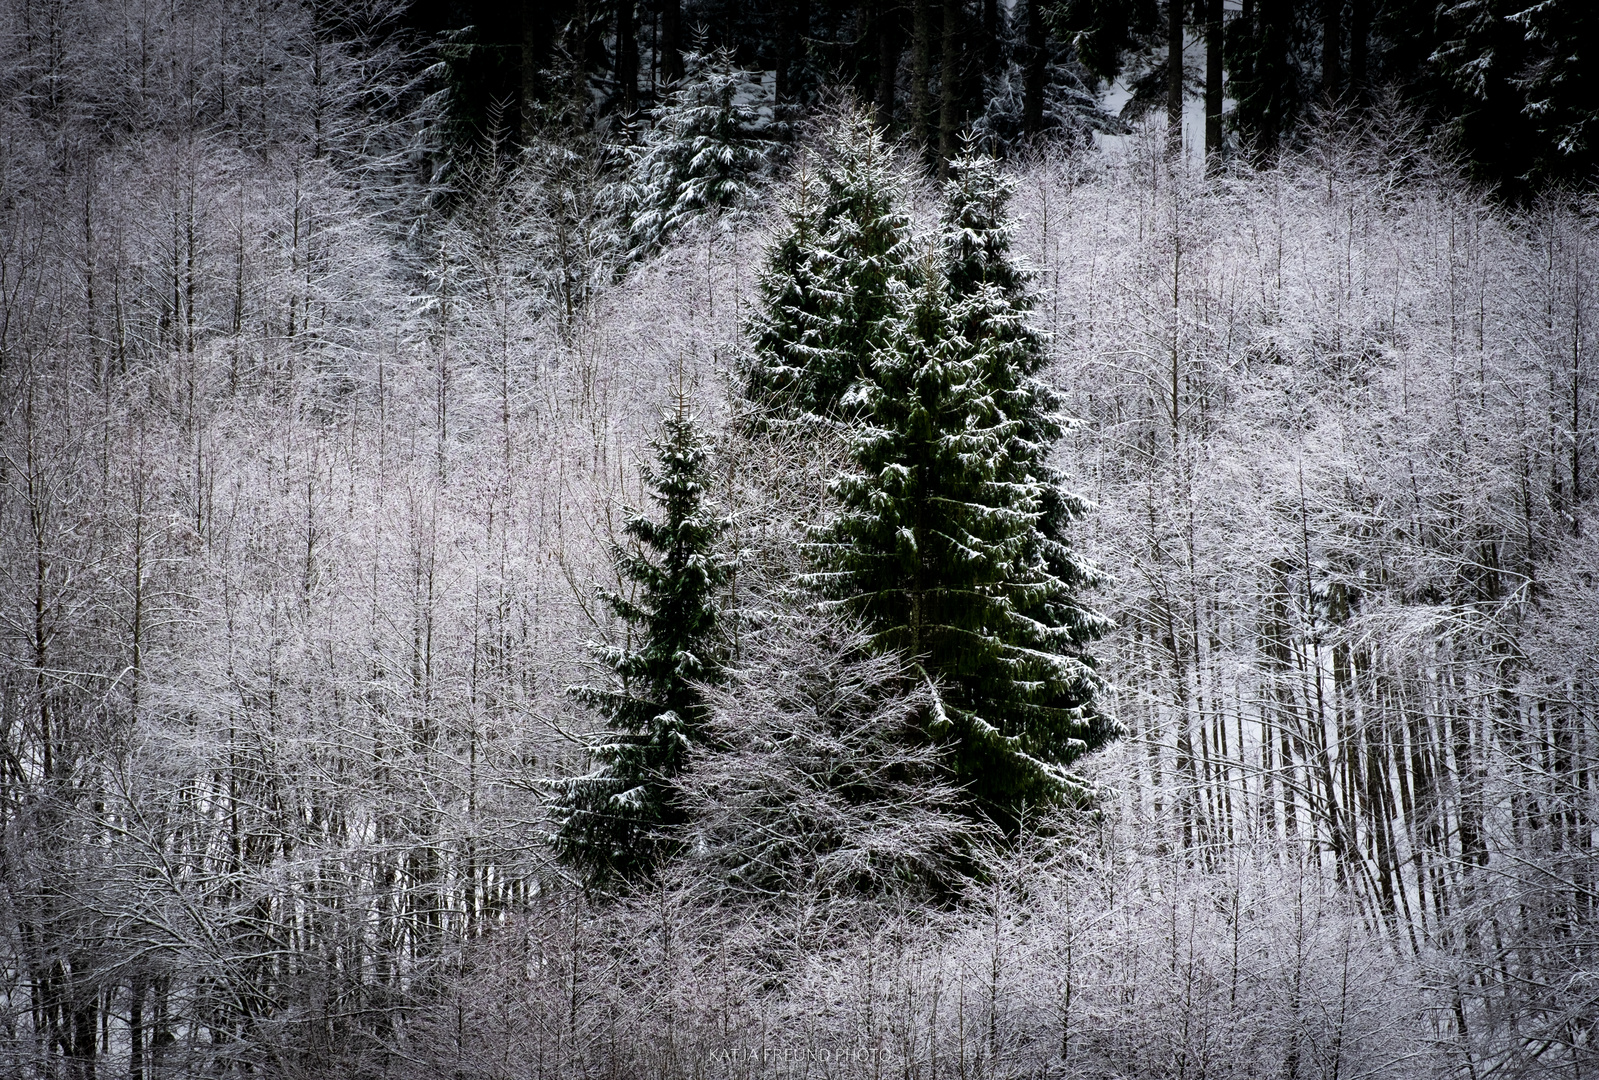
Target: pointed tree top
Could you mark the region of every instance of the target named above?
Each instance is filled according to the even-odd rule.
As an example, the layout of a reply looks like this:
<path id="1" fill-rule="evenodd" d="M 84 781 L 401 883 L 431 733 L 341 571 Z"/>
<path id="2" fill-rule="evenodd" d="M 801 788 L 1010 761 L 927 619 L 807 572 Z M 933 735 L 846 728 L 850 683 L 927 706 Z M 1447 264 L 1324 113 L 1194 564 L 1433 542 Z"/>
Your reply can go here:
<path id="1" fill-rule="evenodd" d="M 1018 292 L 1027 277 L 1008 257 L 1015 227 L 1007 210 L 1016 183 L 1002 171 L 998 161 L 980 150 L 978 140 L 968 134 L 962 151 L 950 164 L 950 175 L 944 186 L 940 222 L 951 287 L 958 294 L 967 296 L 983 284 L 995 285 L 1008 295 Z"/>

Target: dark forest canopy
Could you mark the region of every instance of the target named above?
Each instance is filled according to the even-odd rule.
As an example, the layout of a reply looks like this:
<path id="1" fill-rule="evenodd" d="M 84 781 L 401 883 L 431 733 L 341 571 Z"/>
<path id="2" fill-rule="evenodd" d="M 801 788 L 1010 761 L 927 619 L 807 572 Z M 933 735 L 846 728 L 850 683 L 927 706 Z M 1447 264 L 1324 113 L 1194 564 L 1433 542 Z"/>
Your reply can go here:
<path id="1" fill-rule="evenodd" d="M 650 108 L 683 73 L 685 53 L 726 47 L 740 67 L 772 73 L 778 103 L 805 106 L 842 87 L 873 106 L 877 119 L 949 159 L 961 130 L 974 125 L 1004 146 L 1020 139 L 1117 128 L 1118 121 L 1159 108 L 1172 116 L 1183 100 L 1204 101 L 1206 152 L 1249 155 L 1257 164 L 1296 144 L 1327 110 L 1347 110 L 1351 119 L 1402 103 L 1469 160 L 1478 177 L 1518 196 L 1544 181 L 1586 184 L 1595 166 L 1599 89 L 1583 64 L 1599 35 L 1599 5 L 1577 0 L 1241 0 L 748 0 L 526 0 L 518 6 L 482 0 L 418 0 L 407 15 L 414 28 L 440 43 L 453 138 L 469 143 L 498 127 L 514 139 L 552 120 L 595 120 Z M 1131 93 L 1119 117 L 1102 112 L 1099 101 L 1114 80 Z"/>

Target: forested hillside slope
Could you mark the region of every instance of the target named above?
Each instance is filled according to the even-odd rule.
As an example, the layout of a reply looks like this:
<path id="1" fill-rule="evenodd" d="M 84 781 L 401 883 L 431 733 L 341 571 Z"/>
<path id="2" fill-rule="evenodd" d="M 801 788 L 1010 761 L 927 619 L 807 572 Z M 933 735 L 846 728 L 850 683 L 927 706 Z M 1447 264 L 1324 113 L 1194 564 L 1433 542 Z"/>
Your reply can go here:
<path id="1" fill-rule="evenodd" d="M 1030 409 L 1058 394 L 1064 431 L 1017 487 L 1055 476 L 1078 501 L 1063 511 L 1084 629 L 1071 798 L 974 814 L 940 723 L 960 706 L 958 663 L 930 676 L 816 583 L 828 527 L 881 504 L 828 481 L 868 460 L 856 422 L 888 377 L 796 419 L 753 408 L 752 374 L 808 188 L 878 146 L 858 173 L 930 296 L 954 195 L 846 105 L 779 116 L 729 60 L 697 59 L 702 94 L 642 135 L 550 135 L 449 159 L 431 56 L 379 5 L 15 3 L 0 23 L 0 1072 L 15 1077 L 348 1076 L 1544 1076 L 1599 1069 L 1599 384 L 1599 228 L 1593 196 L 1550 189 L 1513 206 L 1475 188 L 1398 108 L 1338 114 L 1264 167 L 1172 159 L 1158 122 L 1115 152 L 1039 142 L 1005 160 L 1014 306 L 1042 357 Z M 617 885 L 559 857 L 563 785 L 591 768 L 609 712 L 569 686 L 607 686 L 639 643 L 642 559 L 668 475 L 682 477 L 717 630 L 706 656 L 649 677 L 695 697 L 658 867 Z M 723 136 L 749 154 L 711 188 L 678 151 L 706 131 L 691 114 L 743 117 Z"/>

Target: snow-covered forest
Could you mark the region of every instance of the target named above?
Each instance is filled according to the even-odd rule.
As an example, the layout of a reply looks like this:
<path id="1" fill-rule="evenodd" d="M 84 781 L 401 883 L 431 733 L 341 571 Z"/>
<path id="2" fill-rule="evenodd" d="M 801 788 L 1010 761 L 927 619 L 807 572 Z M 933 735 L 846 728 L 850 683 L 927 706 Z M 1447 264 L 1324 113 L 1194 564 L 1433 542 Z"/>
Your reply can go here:
<path id="1" fill-rule="evenodd" d="M 1419 100 L 1384 91 L 1312 101 L 1267 150 L 1238 123 L 1171 138 L 1170 113 L 1110 110 L 1111 84 L 1051 6 L 996 1 L 893 6 L 909 34 L 863 86 L 826 76 L 834 5 L 815 0 L 811 83 L 707 29 L 661 48 L 661 4 L 582 5 L 509 110 L 463 83 L 477 40 L 383 1 L 5 0 L 0 29 L 0 1075 L 23 1078 L 316 1077 L 1500 1077 L 1593 1075 L 1599 1062 L 1599 231 L 1591 177 L 1550 168 L 1505 184 Z M 955 105 L 928 44 L 966 18 L 998 30 L 978 105 Z M 1169 74 L 1157 37 L 1123 69 Z"/>

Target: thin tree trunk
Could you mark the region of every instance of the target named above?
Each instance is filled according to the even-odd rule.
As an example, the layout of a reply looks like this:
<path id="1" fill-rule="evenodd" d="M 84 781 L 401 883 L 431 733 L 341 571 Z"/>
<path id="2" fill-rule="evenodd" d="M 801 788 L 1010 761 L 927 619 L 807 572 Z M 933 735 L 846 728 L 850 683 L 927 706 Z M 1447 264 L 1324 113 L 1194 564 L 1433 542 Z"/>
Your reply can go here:
<path id="1" fill-rule="evenodd" d="M 913 14 L 912 25 L 912 52 L 911 127 L 914 141 L 925 144 L 931 127 L 932 105 L 929 87 L 931 75 L 931 34 L 929 5 L 932 0 L 911 0 Z"/>
<path id="2" fill-rule="evenodd" d="M 941 179 L 948 175 L 948 164 L 957 152 L 959 118 L 958 114 L 960 88 L 958 35 L 961 22 L 961 0 L 943 0 L 942 59 L 940 70 L 940 89 L 941 103 L 939 123 L 939 175 Z"/>
<path id="3" fill-rule="evenodd" d="M 894 117 L 897 73 L 902 46 L 902 42 L 897 9 L 892 0 L 880 0 L 877 9 L 878 76 L 875 97 L 875 112 L 878 125 L 885 128 L 892 124 Z"/>
<path id="4" fill-rule="evenodd" d="M 1174 157 L 1180 155 L 1183 143 L 1182 130 L 1184 93 L 1183 88 L 1184 71 L 1183 58 L 1184 35 L 1183 0 L 1168 0 L 1167 9 L 1168 80 L 1166 109 L 1168 125 L 1167 140 L 1168 152 Z"/>
<path id="5" fill-rule="evenodd" d="M 154 981 L 153 991 L 154 1011 L 154 1021 L 151 1033 L 149 1064 L 152 1076 L 159 1077 L 162 1073 L 167 1050 L 176 1040 L 171 1028 L 170 1000 L 171 976 L 161 976 Z"/>
<path id="6" fill-rule="evenodd" d="M 635 21 L 634 0 L 619 0 L 617 7 L 617 49 L 614 64 L 614 73 L 619 85 L 620 107 L 625 115 L 632 115 L 638 111 L 638 52 L 635 34 Z"/>
<path id="7" fill-rule="evenodd" d="M 1352 0 L 1351 13 L 1349 70 L 1350 86 L 1357 102 L 1365 103 L 1368 97 L 1368 64 L 1371 15 L 1371 0 Z"/>
<path id="8" fill-rule="evenodd" d="M 1047 41 L 1040 0 L 1027 0 L 1027 24 L 1026 28 L 1027 60 L 1024 73 L 1023 128 L 1028 135 L 1039 133 L 1043 125 L 1043 100 L 1047 70 Z"/>
<path id="9" fill-rule="evenodd" d="M 1206 24 L 1205 149 L 1207 161 L 1213 168 L 1218 162 L 1224 149 L 1222 117 L 1223 101 L 1223 0 L 1206 0 Z"/>
<path id="10" fill-rule="evenodd" d="M 682 9 L 680 0 L 662 0 L 661 15 L 661 26 L 663 69 L 664 81 L 669 84 L 681 79 L 684 73 L 682 53 L 681 28 Z"/>
<path id="11" fill-rule="evenodd" d="M 1001 30 L 998 0 L 983 0 L 983 70 L 991 74 L 998 71 L 1000 59 L 1000 36 Z"/>
<path id="12" fill-rule="evenodd" d="M 776 24 L 775 89 L 776 100 L 780 104 L 790 103 L 794 98 L 794 66 L 798 55 L 797 7 L 782 0 L 774 0 L 772 14 Z M 657 29 L 657 52 L 659 44 L 659 30 Z"/>
<path id="13" fill-rule="evenodd" d="M 1582 452 L 1586 434 L 1583 429 L 1582 387 L 1583 383 L 1582 361 L 1585 336 L 1582 323 L 1583 299 L 1582 242 L 1578 234 L 1572 261 L 1573 274 L 1572 278 L 1570 336 L 1571 373 L 1569 401 L 1571 498 L 1573 507 L 1580 505 L 1584 497 Z M 1573 535 L 1581 535 L 1581 516 L 1572 514 L 1571 528 Z"/>
<path id="14" fill-rule="evenodd" d="M 129 1041 L 129 1063 L 128 1074 L 129 1080 L 144 1080 L 144 1043 L 145 1035 L 143 1017 L 145 990 L 144 980 L 136 975 L 130 982 Z"/>
<path id="15" fill-rule="evenodd" d="M 80 1080 L 96 1080 L 96 1069 L 98 993 L 73 1002 L 69 1075 Z M 76 990 L 75 996 L 83 994 L 82 988 Z"/>
<path id="16" fill-rule="evenodd" d="M 1344 0 L 1323 0 L 1322 47 L 1321 61 L 1322 65 L 1321 95 L 1329 103 L 1337 100 L 1343 92 L 1342 33 L 1342 11 Z"/>

